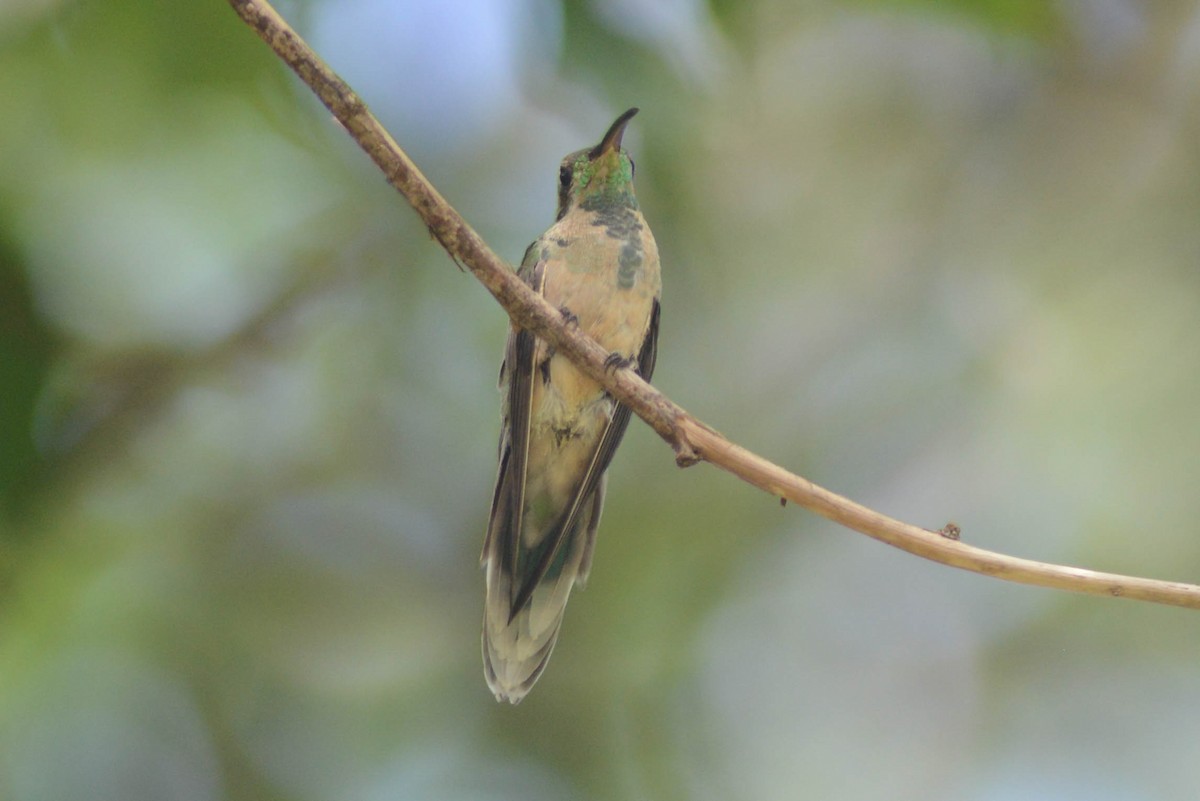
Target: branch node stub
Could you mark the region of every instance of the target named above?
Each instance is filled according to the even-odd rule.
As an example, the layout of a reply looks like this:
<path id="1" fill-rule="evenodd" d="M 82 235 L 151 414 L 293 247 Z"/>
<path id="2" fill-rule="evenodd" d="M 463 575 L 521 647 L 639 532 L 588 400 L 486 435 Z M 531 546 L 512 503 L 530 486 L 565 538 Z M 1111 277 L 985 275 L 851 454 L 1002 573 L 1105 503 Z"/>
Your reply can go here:
<path id="1" fill-rule="evenodd" d="M 677 466 L 681 468 L 686 468 L 692 466 L 703 460 L 700 456 L 686 439 L 680 438 L 671 444 L 676 454 L 675 459 Z"/>

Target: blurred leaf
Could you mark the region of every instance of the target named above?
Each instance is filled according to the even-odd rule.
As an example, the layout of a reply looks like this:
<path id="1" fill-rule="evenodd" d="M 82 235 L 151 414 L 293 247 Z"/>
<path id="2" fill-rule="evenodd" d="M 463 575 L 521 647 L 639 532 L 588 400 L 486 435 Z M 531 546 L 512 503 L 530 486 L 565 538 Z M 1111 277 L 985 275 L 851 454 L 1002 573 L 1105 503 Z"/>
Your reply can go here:
<path id="1" fill-rule="evenodd" d="M 1062 21 L 1055 4 L 1039 0 L 855 0 L 868 9 L 887 8 L 965 19 L 989 31 L 1005 34 L 1018 34 L 1038 38 L 1044 38 L 1062 31 Z"/>
<path id="2" fill-rule="evenodd" d="M 9 241 L 0 231 L 0 389 L 0 513 L 18 517 L 27 507 L 46 476 L 45 463 L 35 448 L 33 436 L 33 414 L 42 384 L 50 368 L 55 349 L 55 339 L 37 316 L 23 269 L 11 247 Z"/>

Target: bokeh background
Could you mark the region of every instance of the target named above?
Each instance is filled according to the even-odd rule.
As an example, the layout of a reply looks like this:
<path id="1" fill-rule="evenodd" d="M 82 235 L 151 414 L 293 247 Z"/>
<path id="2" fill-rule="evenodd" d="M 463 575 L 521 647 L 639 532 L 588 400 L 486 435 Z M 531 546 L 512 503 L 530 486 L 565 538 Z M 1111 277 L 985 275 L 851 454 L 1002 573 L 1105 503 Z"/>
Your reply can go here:
<path id="1" fill-rule="evenodd" d="M 636 420 L 615 463 L 591 584 L 573 598 L 551 668 L 520 707 L 497 706 L 483 683 L 478 643 L 483 584 L 477 561 L 494 475 L 499 396 L 494 385 L 507 319 L 482 288 L 454 265 L 324 110 L 220 0 L 6 0 L 0 8 L 0 797 L 14 801 L 606 799 L 1185 800 L 1200 793 L 1200 619 L 1195 612 L 1012 586 L 917 560 L 776 501 L 706 466 L 677 471 L 670 450 Z M 641 106 L 625 141 L 637 160 L 640 199 L 663 252 L 665 293 L 657 385 L 692 412 L 748 447 L 859 501 L 922 526 L 958 521 L 968 542 L 1015 555 L 1169 579 L 1200 581 L 1200 4 L 1127 0 L 896 2 L 637 0 L 314 0 L 279 9 L 359 92 L 452 203 L 511 261 L 551 222 L 561 155 L 595 142 L 620 110 Z"/>

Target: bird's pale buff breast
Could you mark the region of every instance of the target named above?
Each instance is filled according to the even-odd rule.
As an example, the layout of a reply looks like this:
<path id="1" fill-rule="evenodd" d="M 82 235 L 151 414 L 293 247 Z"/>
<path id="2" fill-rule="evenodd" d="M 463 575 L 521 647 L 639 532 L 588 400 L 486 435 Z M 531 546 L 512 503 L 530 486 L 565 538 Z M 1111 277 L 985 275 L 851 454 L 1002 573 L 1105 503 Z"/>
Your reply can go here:
<path id="1" fill-rule="evenodd" d="M 623 226 L 605 226 L 605 215 L 593 214 L 565 218 L 546 232 L 541 239 L 542 257 L 545 263 L 544 297 L 555 307 L 568 310 L 577 317 L 579 327 L 609 351 L 635 358 L 645 337 L 653 304 L 661 288 L 657 247 L 639 212 L 626 208 Z M 574 368 L 565 358 L 556 355 L 551 359 L 548 385 L 536 380 L 533 401 L 535 411 L 541 404 L 545 413 L 534 417 L 564 429 L 580 425 L 591 429 L 593 405 L 609 403 L 600 386 Z M 535 364 L 543 363 L 547 346 L 539 341 Z"/>

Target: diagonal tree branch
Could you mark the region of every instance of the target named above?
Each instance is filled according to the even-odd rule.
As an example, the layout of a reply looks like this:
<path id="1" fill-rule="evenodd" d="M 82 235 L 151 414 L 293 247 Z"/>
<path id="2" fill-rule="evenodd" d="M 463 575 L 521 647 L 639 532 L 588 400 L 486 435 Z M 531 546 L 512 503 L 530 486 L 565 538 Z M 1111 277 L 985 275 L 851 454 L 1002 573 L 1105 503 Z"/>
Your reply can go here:
<path id="1" fill-rule="evenodd" d="M 308 46 L 265 0 L 228 0 L 233 8 L 312 90 L 413 207 L 451 257 L 467 267 L 495 297 L 516 325 L 531 331 L 555 347 L 646 422 L 673 447 L 680 467 L 704 460 L 777 497 L 791 501 L 830 520 L 918 556 L 950 566 L 1024 584 L 1200 609 L 1200 586 L 1107 573 L 1013 557 L 964 544 L 957 539 L 958 528 L 951 524 L 937 532 L 897 521 L 818 486 L 737 445 L 684 411 L 629 369 L 605 369 L 606 350 L 565 321 L 560 313 L 524 284 L 432 186 L 352 90 Z"/>

